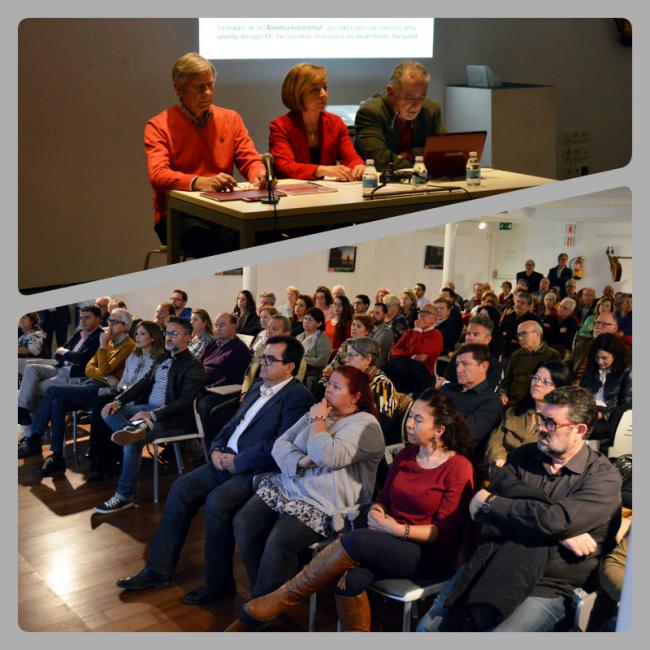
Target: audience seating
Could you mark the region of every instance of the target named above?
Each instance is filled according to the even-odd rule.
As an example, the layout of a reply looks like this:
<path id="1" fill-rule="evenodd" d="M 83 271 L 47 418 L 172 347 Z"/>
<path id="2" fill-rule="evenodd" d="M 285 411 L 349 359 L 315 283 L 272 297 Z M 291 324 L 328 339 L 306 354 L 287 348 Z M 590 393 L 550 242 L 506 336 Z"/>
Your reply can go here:
<path id="1" fill-rule="evenodd" d="M 628 409 L 623 415 L 620 420 L 615 434 L 613 443 L 608 452 L 608 457 L 615 458 L 627 454 L 632 454 L 632 409 Z"/>

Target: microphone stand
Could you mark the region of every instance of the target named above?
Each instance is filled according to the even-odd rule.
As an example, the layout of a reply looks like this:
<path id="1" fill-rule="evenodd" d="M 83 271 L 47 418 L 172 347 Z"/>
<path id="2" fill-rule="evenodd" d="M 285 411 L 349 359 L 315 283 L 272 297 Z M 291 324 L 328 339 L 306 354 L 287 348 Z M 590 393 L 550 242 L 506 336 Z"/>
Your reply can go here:
<path id="1" fill-rule="evenodd" d="M 269 205 L 278 205 L 280 198 L 275 195 L 274 185 L 273 184 L 274 178 L 270 178 L 272 179 L 267 179 L 267 196 L 260 199 L 261 203 Z"/>

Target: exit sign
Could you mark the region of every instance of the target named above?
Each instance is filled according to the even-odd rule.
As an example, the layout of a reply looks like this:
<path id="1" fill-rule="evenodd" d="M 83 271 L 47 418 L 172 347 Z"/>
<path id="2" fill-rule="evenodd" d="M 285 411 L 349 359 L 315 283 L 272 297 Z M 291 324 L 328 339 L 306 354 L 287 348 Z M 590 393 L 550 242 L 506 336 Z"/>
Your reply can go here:
<path id="1" fill-rule="evenodd" d="M 512 222 L 500 222 L 499 225 L 499 230 L 512 230 Z"/>

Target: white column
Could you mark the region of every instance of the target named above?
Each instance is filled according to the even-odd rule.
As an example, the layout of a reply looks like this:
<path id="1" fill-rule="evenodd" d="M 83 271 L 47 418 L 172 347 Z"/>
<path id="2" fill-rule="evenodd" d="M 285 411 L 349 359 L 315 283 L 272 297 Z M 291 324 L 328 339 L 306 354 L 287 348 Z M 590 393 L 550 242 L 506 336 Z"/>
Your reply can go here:
<path id="1" fill-rule="evenodd" d="M 256 295 L 256 275 L 255 271 L 257 266 L 243 266 L 242 285 L 242 289 L 248 290 L 252 293 L 255 298 Z"/>
<path id="2" fill-rule="evenodd" d="M 443 285 L 447 280 L 453 280 L 453 274 L 455 263 L 455 241 L 458 228 L 458 223 L 450 224 L 445 224 L 444 245 L 443 261 L 442 280 Z"/>

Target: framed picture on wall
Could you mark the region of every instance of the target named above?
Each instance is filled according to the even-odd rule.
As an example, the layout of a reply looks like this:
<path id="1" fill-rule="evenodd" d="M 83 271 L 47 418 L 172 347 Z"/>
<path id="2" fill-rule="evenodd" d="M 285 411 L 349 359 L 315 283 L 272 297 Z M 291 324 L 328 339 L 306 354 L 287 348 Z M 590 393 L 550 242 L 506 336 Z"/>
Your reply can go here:
<path id="1" fill-rule="evenodd" d="M 424 269 L 442 269 L 443 265 L 444 247 L 440 246 L 427 245 L 425 249 Z"/>
<path id="2" fill-rule="evenodd" d="M 356 263 L 356 258 L 357 246 L 343 246 L 330 249 L 329 253 L 328 272 L 354 272 Z"/>

